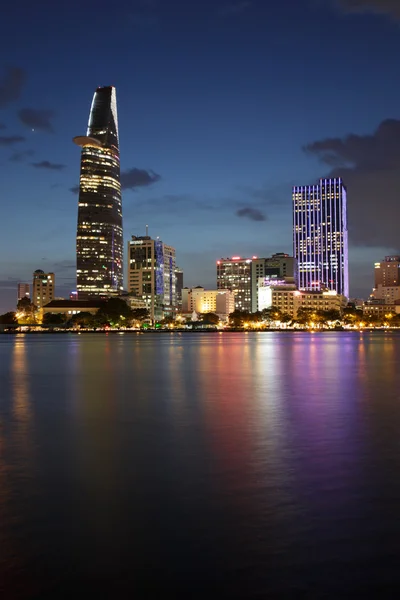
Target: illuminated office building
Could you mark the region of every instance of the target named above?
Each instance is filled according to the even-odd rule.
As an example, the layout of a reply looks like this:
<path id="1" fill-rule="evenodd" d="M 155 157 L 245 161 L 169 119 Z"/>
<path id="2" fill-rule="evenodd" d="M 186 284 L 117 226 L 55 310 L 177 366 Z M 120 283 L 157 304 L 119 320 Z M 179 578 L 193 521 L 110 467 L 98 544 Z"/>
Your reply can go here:
<path id="1" fill-rule="evenodd" d="M 39 309 L 43 307 L 54 299 L 55 291 L 55 277 L 54 273 L 46 273 L 42 270 L 38 269 L 33 274 L 33 295 L 32 300 L 34 305 Z"/>
<path id="2" fill-rule="evenodd" d="M 246 259 L 239 257 L 233 257 L 231 258 L 221 259 L 217 261 L 217 289 L 233 290 L 235 298 L 235 309 L 252 312 L 252 285 L 251 281 L 252 265 L 252 259 Z"/>
<path id="3" fill-rule="evenodd" d="M 75 137 L 74 142 L 82 148 L 81 159 L 77 234 L 77 289 L 79 300 L 95 296 L 106 296 L 119 293 L 123 288 L 123 240 L 118 127 L 116 97 L 115 87 L 98 87 L 93 97 L 86 136 Z"/>
<path id="4" fill-rule="evenodd" d="M 165 244 L 158 238 L 154 240 L 149 235 L 144 236 L 133 236 L 128 243 L 128 292 L 144 300 L 145 304 L 149 311 L 152 320 L 163 318 L 166 313 L 174 313 L 176 306 L 176 268 L 175 249 Z"/>
<path id="5" fill-rule="evenodd" d="M 294 186 L 293 191 L 293 240 L 294 256 L 298 262 L 299 289 L 312 291 L 331 290 L 349 298 L 348 257 L 347 200 L 345 187 L 340 177 L 332 179 L 320 179 L 318 184 L 309 186 Z"/>

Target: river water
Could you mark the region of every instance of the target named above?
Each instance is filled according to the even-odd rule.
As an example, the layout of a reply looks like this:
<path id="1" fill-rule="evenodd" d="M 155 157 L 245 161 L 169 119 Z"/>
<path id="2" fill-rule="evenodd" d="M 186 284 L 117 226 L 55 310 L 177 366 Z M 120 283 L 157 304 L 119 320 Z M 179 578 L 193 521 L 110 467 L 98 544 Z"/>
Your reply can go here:
<path id="1" fill-rule="evenodd" d="M 400 337 L 395 333 L 265 333 L 153 334 L 49 334 L 0 336 L 0 596 L 5 599 L 69 598 L 92 595 L 96 598 L 314 598 L 397 597 L 400 581 Z"/>

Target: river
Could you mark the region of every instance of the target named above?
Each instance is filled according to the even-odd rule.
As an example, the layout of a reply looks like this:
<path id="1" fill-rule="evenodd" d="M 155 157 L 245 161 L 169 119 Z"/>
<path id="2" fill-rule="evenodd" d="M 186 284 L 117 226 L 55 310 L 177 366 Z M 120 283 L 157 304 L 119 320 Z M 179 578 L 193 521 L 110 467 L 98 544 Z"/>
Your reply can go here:
<path id="1" fill-rule="evenodd" d="M 400 584 L 400 333 L 387 332 L 358 332 L 298 333 L 262 332 L 258 333 L 84 334 L 0 335 L 0 590 L 4 599 L 72 598 L 80 594 L 100 598 L 320 598 L 391 597 Z"/>

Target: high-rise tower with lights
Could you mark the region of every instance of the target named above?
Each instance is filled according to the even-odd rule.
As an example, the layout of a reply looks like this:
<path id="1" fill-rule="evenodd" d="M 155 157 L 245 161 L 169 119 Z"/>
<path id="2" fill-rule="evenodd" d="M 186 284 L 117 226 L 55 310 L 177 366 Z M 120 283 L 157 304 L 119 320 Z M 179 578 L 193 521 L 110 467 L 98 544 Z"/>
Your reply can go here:
<path id="1" fill-rule="evenodd" d="M 99 87 L 94 94 L 89 117 L 89 121 L 86 135 L 75 137 L 73 141 L 82 148 L 81 159 L 77 234 L 77 291 L 80 299 L 96 296 L 106 296 L 119 293 L 123 288 L 123 241 L 119 146 L 116 92 L 115 87 Z"/>
<path id="2" fill-rule="evenodd" d="M 309 186 L 294 186 L 293 191 L 293 240 L 294 256 L 298 262 L 298 277 L 300 289 L 313 291 L 328 290 L 334 291 L 349 298 L 348 251 L 347 207 L 346 189 L 341 178 L 319 179 L 318 184 Z"/>

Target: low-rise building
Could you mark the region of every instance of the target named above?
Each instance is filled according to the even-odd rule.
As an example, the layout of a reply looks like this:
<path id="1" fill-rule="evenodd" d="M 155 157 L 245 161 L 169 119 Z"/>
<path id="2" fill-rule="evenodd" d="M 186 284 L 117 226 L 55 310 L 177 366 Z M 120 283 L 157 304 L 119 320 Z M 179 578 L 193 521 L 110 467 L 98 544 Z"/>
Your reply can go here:
<path id="1" fill-rule="evenodd" d="M 301 308 L 317 311 L 324 311 L 337 310 L 340 314 L 347 305 L 347 298 L 333 290 L 314 292 L 307 291 L 303 291 L 297 296 L 298 302 L 297 310 Z"/>
<path id="2" fill-rule="evenodd" d="M 293 317 L 297 317 L 297 311 L 301 308 L 313 311 L 321 311 L 336 310 L 341 313 L 347 302 L 346 298 L 335 291 L 319 291 L 321 292 L 303 291 L 297 290 L 294 285 L 281 282 L 280 285 L 260 287 L 259 292 L 260 299 L 259 306 L 259 310 L 266 308 L 275 307 Z"/>
<path id="3" fill-rule="evenodd" d="M 134 293 L 123 292 L 117 296 L 118 298 L 122 300 L 132 309 L 136 309 L 147 308 L 146 301 L 142 298 L 144 297 L 139 296 Z"/>
<path id="4" fill-rule="evenodd" d="M 233 291 L 224 289 L 212 290 L 206 290 L 200 286 L 193 288 L 184 288 L 182 291 L 182 313 L 193 313 L 194 310 L 197 314 L 211 313 L 215 313 L 223 319 L 235 310 L 235 297 Z"/>
<path id="5" fill-rule="evenodd" d="M 400 286 L 396 285 L 397 286 L 383 286 L 382 284 L 378 284 L 376 288 L 374 288 L 371 295 L 371 299 L 380 300 L 384 302 L 385 304 L 390 305 L 400 303 Z"/>
<path id="6" fill-rule="evenodd" d="M 273 296 L 274 291 L 285 292 L 293 292 L 297 290 L 297 287 L 293 278 L 281 278 L 274 276 L 269 276 L 265 277 L 258 278 L 258 291 L 257 295 L 258 301 L 257 310 L 261 311 L 274 305 Z M 293 303 L 294 299 L 293 293 L 288 295 L 283 294 L 280 296 L 275 296 L 275 300 L 280 302 L 284 300 Z"/>
<path id="7" fill-rule="evenodd" d="M 363 312 L 366 315 L 374 315 L 380 317 L 382 317 L 388 314 L 400 314 L 400 304 L 388 304 L 383 301 L 370 300 L 364 303 Z"/>
<path id="8" fill-rule="evenodd" d="M 48 314 L 61 314 L 69 316 L 72 316 L 81 312 L 84 312 L 92 314 L 96 314 L 104 302 L 100 300 L 92 299 L 94 300 L 53 300 L 44 306 L 42 310 L 43 315 Z"/>

